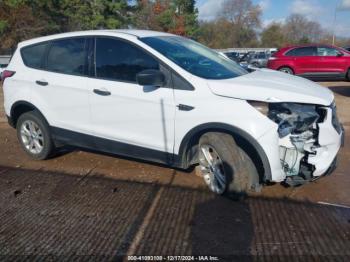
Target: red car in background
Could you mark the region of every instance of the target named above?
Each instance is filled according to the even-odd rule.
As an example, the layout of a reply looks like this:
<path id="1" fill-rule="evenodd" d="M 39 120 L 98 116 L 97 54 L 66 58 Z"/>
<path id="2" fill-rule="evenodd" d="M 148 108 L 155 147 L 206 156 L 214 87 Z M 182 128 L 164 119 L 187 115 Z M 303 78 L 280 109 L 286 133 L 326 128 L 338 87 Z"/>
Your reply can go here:
<path id="1" fill-rule="evenodd" d="M 346 79 L 350 81 L 350 52 L 344 49 L 333 46 L 321 45 L 305 45 L 303 46 L 293 46 L 280 49 L 270 57 L 267 66 L 268 68 L 291 74 L 312 78 L 317 78 Z"/>

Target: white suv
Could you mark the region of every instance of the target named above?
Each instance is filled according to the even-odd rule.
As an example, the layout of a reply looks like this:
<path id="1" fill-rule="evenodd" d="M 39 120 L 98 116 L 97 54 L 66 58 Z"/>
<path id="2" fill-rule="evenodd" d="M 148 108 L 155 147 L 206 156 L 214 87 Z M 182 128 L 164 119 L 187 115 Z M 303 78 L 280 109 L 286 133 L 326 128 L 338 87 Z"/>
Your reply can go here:
<path id="1" fill-rule="evenodd" d="M 50 157 L 56 147 L 66 144 L 165 164 L 182 169 L 197 165 L 210 189 L 217 194 L 228 192 L 240 193 L 259 188 L 266 181 L 302 183 L 323 175 L 333 169 L 343 135 L 343 129 L 338 121 L 332 92 L 310 81 L 270 70 L 258 70 L 249 74 L 234 62 L 214 51 L 186 38 L 159 32 L 132 30 L 106 30 L 69 33 L 39 38 L 20 43 L 4 75 L 5 110 L 11 125 L 17 128 L 18 138 L 23 148 L 32 158 L 41 160 Z"/>

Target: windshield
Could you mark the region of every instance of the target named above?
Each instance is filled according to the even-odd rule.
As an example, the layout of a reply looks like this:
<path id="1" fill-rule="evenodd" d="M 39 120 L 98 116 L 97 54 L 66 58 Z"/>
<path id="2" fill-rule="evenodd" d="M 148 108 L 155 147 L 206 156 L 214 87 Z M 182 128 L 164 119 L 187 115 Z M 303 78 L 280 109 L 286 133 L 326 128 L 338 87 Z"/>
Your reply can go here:
<path id="1" fill-rule="evenodd" d="M 209 79 L 225 79 L 232 78 L 246 74 L 248 73 L 236 63 L 215 51 L 208 48 L 196 42 L 189 39 L 177 36 L 159 36 L 155 37 L 149 37 L 141 38 L 140 40 L 154 49 L 187 71 L 202 78 Z"/>

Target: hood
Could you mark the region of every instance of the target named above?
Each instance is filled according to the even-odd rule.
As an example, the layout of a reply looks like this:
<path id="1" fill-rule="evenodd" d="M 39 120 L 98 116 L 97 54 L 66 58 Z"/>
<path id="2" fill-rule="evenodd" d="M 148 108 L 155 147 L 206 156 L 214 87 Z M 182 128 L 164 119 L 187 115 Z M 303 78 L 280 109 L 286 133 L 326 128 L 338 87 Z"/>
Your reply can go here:
<path id="1" fill-rule="evenodd" d="M 231 79 L 221 80 L 209 80 L 208 85 L 212 92 L 217 95 L 222 96 L 248 100 L 270 102 L 289 102 L 315 104 L 328 106 L 334 101 L 334 94 L 327 88 L 325 88 L 309 80 L 273 70 L 264 69 L 260 69 L 255 72 Z"/>

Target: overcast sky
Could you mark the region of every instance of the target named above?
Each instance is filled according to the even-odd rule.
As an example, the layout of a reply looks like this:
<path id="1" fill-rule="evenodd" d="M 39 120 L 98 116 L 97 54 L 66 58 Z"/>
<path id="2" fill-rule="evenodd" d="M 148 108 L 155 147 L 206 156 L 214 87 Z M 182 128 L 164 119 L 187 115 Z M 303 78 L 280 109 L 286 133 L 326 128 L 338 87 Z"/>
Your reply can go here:
<path id="1" fill-rule="evenodd" d="M 338 36 L 343 36 L 350 37 L 350 0 L 252 0 L 255 4 L 259 4 L 263 11 L 263 23 L 265 26 L 274 21 L 283 22 L 286 17 L 292 13 L 295 13 L 304 15 L 310 19 L 317 21 L 325 28 L 332 31 L 335 11 L 337 8 L 337 13 L 336 32 Z M 226 0 L 197 0 L 197 4 L 199 12 L 199 18 L 203 20 L 212 20 L 220 11 L 221 3 Z"/>

